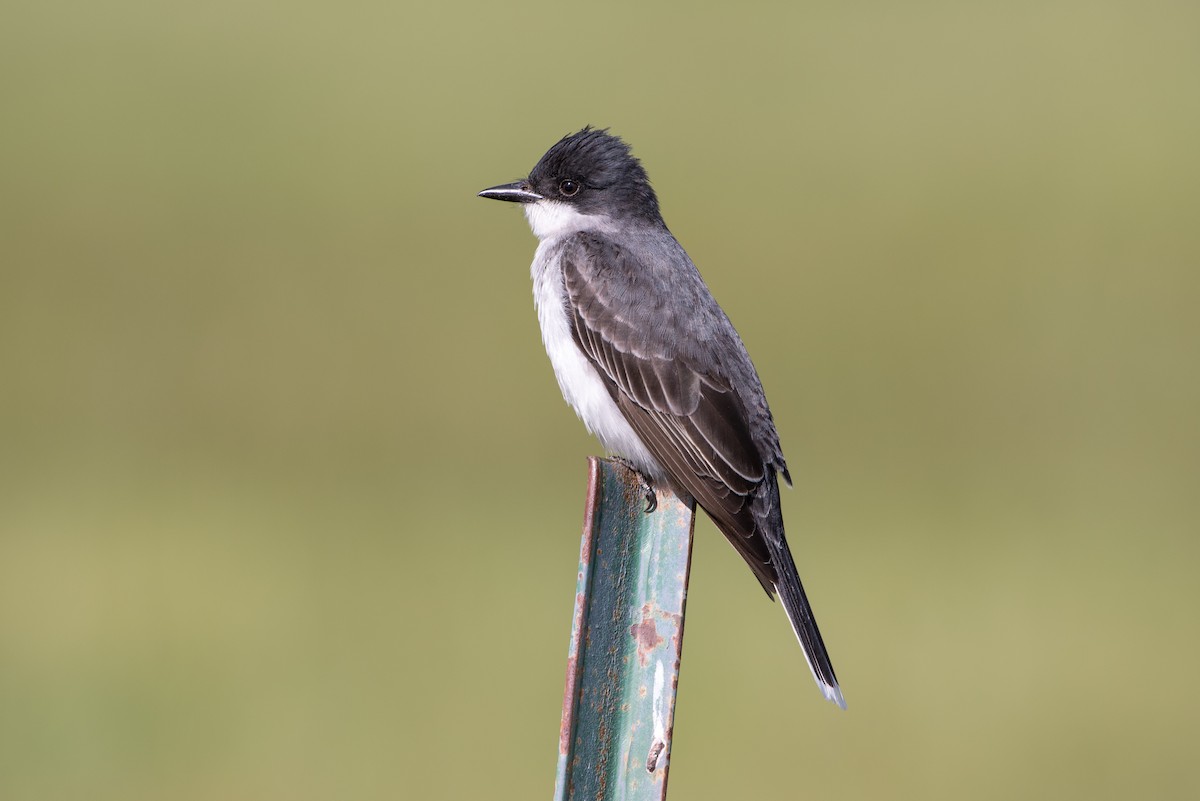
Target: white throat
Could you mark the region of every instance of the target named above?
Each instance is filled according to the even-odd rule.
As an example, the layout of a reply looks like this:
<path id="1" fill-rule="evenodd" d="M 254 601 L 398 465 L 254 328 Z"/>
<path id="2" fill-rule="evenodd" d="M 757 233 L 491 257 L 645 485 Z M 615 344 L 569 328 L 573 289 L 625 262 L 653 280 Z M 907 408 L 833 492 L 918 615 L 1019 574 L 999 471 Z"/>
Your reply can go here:
<path id="1" fill-rule="evenodd" d="M 582 214 L 569 204 L 550 199 L 544 199 L 524 205 L 524 211 L 533 232 L 540 240 L 554 239 L 578 231 L 603 227 L 599 217 Z"/>

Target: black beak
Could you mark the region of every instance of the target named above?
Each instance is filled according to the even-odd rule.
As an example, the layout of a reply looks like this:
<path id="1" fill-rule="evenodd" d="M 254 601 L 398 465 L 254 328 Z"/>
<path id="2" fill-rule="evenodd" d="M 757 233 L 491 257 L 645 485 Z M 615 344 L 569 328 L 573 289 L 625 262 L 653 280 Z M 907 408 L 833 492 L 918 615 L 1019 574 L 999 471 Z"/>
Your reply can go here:
<path id="1" fill-rule="evenodd" d="M 533 191 L 527 181 L 519 181 L 513 183 L 495 186 L 483 190 L 478 193 L 480 197 L 518 203 L 528 203 L 540 201 L 544 197 Z"/>

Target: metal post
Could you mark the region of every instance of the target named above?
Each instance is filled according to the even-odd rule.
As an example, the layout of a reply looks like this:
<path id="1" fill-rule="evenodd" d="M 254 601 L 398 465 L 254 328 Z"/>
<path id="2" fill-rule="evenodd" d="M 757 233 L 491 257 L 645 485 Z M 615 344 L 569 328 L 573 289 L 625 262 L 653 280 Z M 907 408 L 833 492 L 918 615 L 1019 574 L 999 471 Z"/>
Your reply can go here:
<path id="1" fill-rule="evenodd" d="M 554 801 L 644 801 L 665 799 L 694 521 L 693 509 L 665 490 L 658 490 L 656 511 L 644 513 L 645 499 L 634 473 L 616 462 L 591 458 L 576 596 L 566 676 Z"/>

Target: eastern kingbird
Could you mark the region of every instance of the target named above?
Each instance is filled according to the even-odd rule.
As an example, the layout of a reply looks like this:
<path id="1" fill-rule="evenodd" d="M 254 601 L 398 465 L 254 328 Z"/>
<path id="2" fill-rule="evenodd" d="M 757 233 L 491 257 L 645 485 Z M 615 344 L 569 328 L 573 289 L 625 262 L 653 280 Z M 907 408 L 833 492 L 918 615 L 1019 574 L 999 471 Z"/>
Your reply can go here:
<path id="1" fill-rule="evenodd" d="M 668 231 L 646 173 L 625 142 L 604 130 L 586 128 L 559 141 L 543 156 L 526 179 L 479 191 L 481 197 L 520 203 L 539 243 L 530 269 L 543 340 L 564 397 L 606 449 L 625 460 L 651 482 L 664 482 L 704 509 L 750 567 L 771 599 L 777 591 L 816 681 L 826 698 L 845 709 L 845 702 L 785 538 L 777 474 L 791 482 L 763 388 L 743 342 L 679 242 Z"/>

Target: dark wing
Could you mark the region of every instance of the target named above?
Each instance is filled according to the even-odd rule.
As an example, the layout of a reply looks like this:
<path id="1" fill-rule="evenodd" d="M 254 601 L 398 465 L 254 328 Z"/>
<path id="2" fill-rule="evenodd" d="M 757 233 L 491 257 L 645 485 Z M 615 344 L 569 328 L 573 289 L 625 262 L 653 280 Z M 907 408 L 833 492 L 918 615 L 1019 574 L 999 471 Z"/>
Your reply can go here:
<path id="1" fill-rule="evenodd" d="M 665 232 L 632 242 L 641 258 L 601 236 L 580 232 L 565 244 L 561 258 L 573 339 L 596 369 L 621 412 L 678 489 L 685 491 L 707 512 L 751 568 L 770 597 L 777 589 L 812 672 L 826 698 L 845 708 L 845 702 L 784 535 L 776 471 L 787 473 L 770 413 L 757 376 L 742 342 L 676 241 Z"/>
<path id="2" fill-rule="evenodd" d="M 600 374 L 621 412 L 679 489 L 686 491 L 712 518 L 749 565 L 770 596 L 777 578 L 763 527 L 762 502 L 778 507 L 774 470 L 783 468 L 781 455 L 769 465 L 757 446 L 744 400 L 734 388 L 734 380 L 752 367 L 741 343 L 681 249 L 672 241 L 651 243 L 664 250 L 662 264 L 640 259 L 600 235 L 578 234 L 564 248 L 562 263 L 574 340 Z M 775 491 L 775 498 L 756 498 L 763 489 Z M 682 257 L 687 268 L 681 275 L 681 264 L 670 259 Z M 771 425 L 769 440 L 778 443 Z"/>

